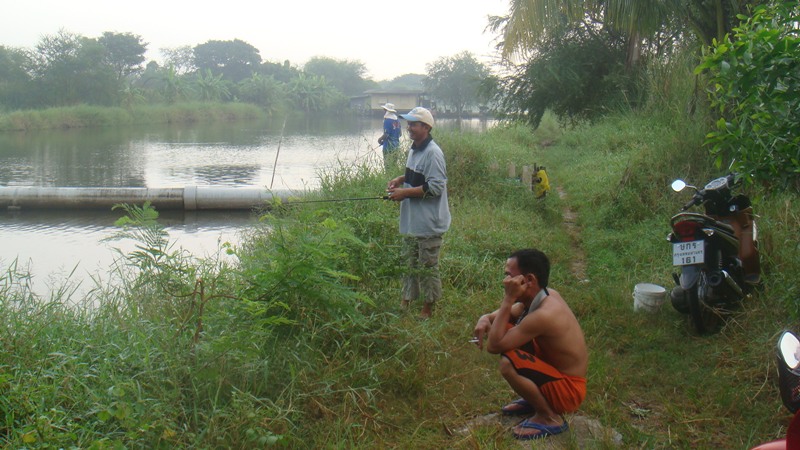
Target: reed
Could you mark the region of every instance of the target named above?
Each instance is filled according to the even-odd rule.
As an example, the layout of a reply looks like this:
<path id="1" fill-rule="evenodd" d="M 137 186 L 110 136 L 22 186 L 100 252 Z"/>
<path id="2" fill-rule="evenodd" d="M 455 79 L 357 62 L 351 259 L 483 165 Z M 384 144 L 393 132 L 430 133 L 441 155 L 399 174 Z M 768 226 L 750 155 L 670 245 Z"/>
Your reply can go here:
<path id="1" fill-rule="evenodd" d="M 134 124 L 158 124 L 173 123 L 218 122 L 238 120 L 252 120 L 266 118 L 264 112 L 255 105 L 242 103 L 215 103 L 198 102 L 170 105 L 137 105 L 129 108 L 82 105 L 34 110 L 15 111 L 0 115 L 0 132 L 15 131 L 30 131 L 48 129 L 57 129 L 124 126 Z"/>

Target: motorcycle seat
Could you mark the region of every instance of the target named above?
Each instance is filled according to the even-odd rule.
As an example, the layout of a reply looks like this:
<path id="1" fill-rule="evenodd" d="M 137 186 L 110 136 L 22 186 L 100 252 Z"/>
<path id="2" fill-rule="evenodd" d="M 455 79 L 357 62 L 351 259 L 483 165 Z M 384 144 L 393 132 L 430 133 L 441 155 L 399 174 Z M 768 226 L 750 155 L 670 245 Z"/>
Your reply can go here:
<path id="1" fill-rule="evenodd" d="M 688 212 L 684 212 L 673 216 L 671 220 L 672 225 L 680 221 L 689 220 L 703 223 L 704 225 L 713 226 L 731 235 L 735 235 L 734 228 L 730 225 L 715 218 L 704 214 Z"/>

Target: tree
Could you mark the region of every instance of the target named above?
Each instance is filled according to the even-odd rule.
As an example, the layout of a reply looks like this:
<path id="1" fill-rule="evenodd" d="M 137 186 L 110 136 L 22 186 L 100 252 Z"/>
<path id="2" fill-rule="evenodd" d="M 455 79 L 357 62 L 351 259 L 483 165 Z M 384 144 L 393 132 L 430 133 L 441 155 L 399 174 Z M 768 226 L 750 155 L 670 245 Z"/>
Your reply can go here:
<path id="1" fill-rule="evenodd" d="M 618 104 L 637 95 L 630 93 L 637 88 L 633 78 L 629 76 L 624 63 L 626 55 L 624 40 L 606 32 L 601 34 L 578 23 L 564 25 L 553 30 L 545 37 L 541 38 L 538 45 L 539 51 L 524 64 L 515 67 L 512 74 L 499 80 L 501 86 L 499 102 L 505 112 L 530 124 L 534 128 L 538 126 L 545 111 L 550 108 L 563 122 L 574 122 L 593 119 L 607 112 Z"/>
<path id="2" fill-rule="evenodd" d="M 179 46 L 181 47 L 169 48 L 162 48 L 159 50 L 164 57 L 164 66 L 172 66 L 177 74 L 182 75 L 196 70 L 194 52 L 191 46 Z"/>
<path id="3" fill-rule="evenodd" d="M 389 81 L 382 81 L 380 84 L 383 89 L 417 90 L 424 90 L 423 81 L 426 75 L 409 73 L 408 74 L 401 75 Z"/>
<path id="4" fill-rule="evenodd" d="M 43 35 L 31 55 L 33 80 L 37 97 L 35 101 L 37 106 L 61 106 L 85 103 L 107 105 L 116 104 L 121 86 L 110 66 L 104 63 L 106 49 L 95 40 L 60 30 L 56 35 Z"/>
<path id="5" fill-rule="evenodd" d="M 255 47 L 239 39 L 231 41 L 224 41 L 212 40 L 194 47 L 194 62 L 198 71 L 210 70 L 213 75 L 220 75 L 235 83 L 249 77 L 258 70 L 261 60 L 259 52 Z"/>
<path id="6" fill-rule="evenodd" d="M 323 111 L 331 107 L 341 95 L 337 90 L 322 77 L 303 74 L 289 82 L 289 95 L 299 109 L 307 113 Z"/>
<path id="7" fill-rule="evenodd" d="M 750 7 L 768 2 L 766 0 L 565 0 L 510 0 L 510 14 L 490 19 L 490 29 L 502 32 L 502 54 L 506 59 L 516 54 L 525 56 L 535 50 L 539 40 L 554 28 L 567 24 L 590 23 L 598 28 L 605 27 L 626 37 L 626 65 L 629 69 L 637 64 L 643 41 L 651 38 L 667 26 L 680 27 L 674 32 L 681 33 L 687 25 L 702 45 L 708 46 L 715 37 L 718 41 L 733 29 L 739 21 L 737 15 L 746 13 Z"/>
<path id="8" fill-rule="evenodd" d="M 285 60 L 282 64 L 265 61 L 260 67 L 259 72 L 262 75 L 274 78 L 275 80 L 283 83 L 287 83 L 299 76 L 301 72 L 295 67 L 291 65 L 289 60 Z"/>
<path id="9" fill-rule="evenodd" d="M 187 82 L 185 81 L 184 76 L 179 75 L 172 66 L 170 66 L 164 69 L 159 80 L 161 84 L 161 93 L 165 101 L 170 104 L 174 103 L 180 100 L 184 100 L 188 98 L 191 92 L 191 90 Z"/>
<path id="10" fill-rule="evenodd" d="M 670 3 L 679 17 L 687 22 L 700 43 L 705 47 L 712 45 L 713 41 L 722 41 L 726 35 L 730 34 L 740 22 L 740 16 L 749 16 L 751 10 L 760 5 L 768 4 L 769 0 L 686 0 L 680 1 L 676 0 Z"/>
<path id="11" fill-rule="evenodd" d="M 489 74 L 489 70 L 470 53 L 466 51 L 450 57 L 443 57 L 432 63 L 426 65 L 426 76 L 423 80 L 423 84 L 432 98 L 447 106 L 452 107 L 460 118 L 467 107 L 479 105 L 479 91 L 481 83 Z"/>
<path id="12" fill-rule="evenodd" d="M 282 83 L 276 80 L 271 76 L 264 76 L 257 74 L 253 74 L 251 78 L 241 81 L 238 87 L 239 95 L 240 100 L 261 106 L 270 115 L 274 115 L 283 111 L 286 100 L 285 96 L 286 86 Z"/>
<path id="13" fill-rule="evenodd" d="M 331 85 L 335 87 L 346 96 L 360 95 L 365 91 L 376 85 L 373 81 L 365 78 L 366 70 L 366 66 L 360 61 L 339 60 L 326 57 L 313 57 L 304 65 L 304 72 L 310 75 L 324 77 Z"/>
<path id="14" fill-rule="evenodd" d="M 26 94 L 29 89 L 30 80 L 31 78 L 25 68 L 30 65 L 26 52 L 20 49 L 7 48 L 0 45 L 0 109 L 4 108 L 17 109 L 26 106 Z"/>
<path id="15" fill-rule="evenodd" d="M 141 64 L 145 61 L 146 45 L 140 36 L 129 33 L 124 33 L 104 32 L 102 36 L 98 39 L 98 43 L 104 47 L 106 51 L 104 59 L 105 64 L 109 65 L 115 72 L 119 81 L 133 74 L 141 72 L 142 68 Z"/>
<path id="16" fill-rule="evenodd" d="M 714 108 L 720 115 L 716 129 L 707 136 L 719 166 L 734 160 L 733 169 L 746 175 L 751 180 L 774 186 L 790 186 L 800 191 L 800 157 L 798 153 L 800 146 L 800 35 L 798 35 L 797 22 L 800 12 L 797 1 L 779 3 L 769 7 L 757 7 L 751 18 L 735 29 L 733 35 L 716 42 L 696 72 L 708 71 L 711 76 L 709 94 Z"/>

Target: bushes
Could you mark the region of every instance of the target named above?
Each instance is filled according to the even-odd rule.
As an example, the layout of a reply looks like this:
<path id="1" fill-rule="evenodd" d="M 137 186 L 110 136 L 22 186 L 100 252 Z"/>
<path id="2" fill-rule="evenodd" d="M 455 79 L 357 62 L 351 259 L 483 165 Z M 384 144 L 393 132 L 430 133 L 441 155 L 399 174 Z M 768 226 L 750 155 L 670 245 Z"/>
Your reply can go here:
<path id="1" fill-rule="evenodd" d="M 750 180 L 774 187 L 787 186 L 796 190 L 800 189 L 800 156 L 797 151 L 800 146 L 800 37 L 796 26 L 800 16 L 800 9 L 794 1 L 757 7 L 750 18 L 735 29 L 733 35 L 722 41 L 716 42 L 696 72 L 708 70 L 711 75 L 709 93 L 712 103 L 720 117 L 717 122 L 716 131 L 709 133 L 707 141 L 717 159 L 717 166 L 727 165 L 727 161 L 734 161 L 733 169 L 747 175 Z"/>

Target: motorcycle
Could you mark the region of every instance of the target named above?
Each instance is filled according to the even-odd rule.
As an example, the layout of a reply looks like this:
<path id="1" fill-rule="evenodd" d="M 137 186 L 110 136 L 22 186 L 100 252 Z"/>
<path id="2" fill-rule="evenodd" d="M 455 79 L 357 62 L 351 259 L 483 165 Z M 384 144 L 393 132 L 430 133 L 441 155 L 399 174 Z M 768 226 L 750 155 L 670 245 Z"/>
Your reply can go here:
<path id="1" fill-rule="evenodd" d="M 780 392 L 784 406 L 794 415 L 788 427 L 786 438 L 776 440 L 756 446 L 752 450 L 773 450 L 800 449 L 800 341 L 796 335 L 789 331 L 784 331 L 779 338 L 777 348 L 777 360 Z"/>
<path id="2" fill-rule="evenodd" d="M 671 292 L 671 303 L 676 310 L 690 316 L 691 322 L 698 334 L 712 332 L 718 328 L 725 313 L 741 302 L 760 281 L 760 265 L 758 249 L 757 230 L 750 199 L 742 194 L 734 195 L 732 189 L 738 182 L 735 173 L 709 181 L 702 189 L 688 185 L 680 178 L 672 183 L 672 190 L 679 192 L 688 187 L 695 191 L 691 200 L 681 208 L 681 212 L 671 218 L 671 231 L 667 237 L 673 246 L 673 265 L 680 268 L 680 273 L 672 273 L 676 285 Z M 704 213 L 688 212 L 687 210 L 697 205 L 704 206 Z"/>

